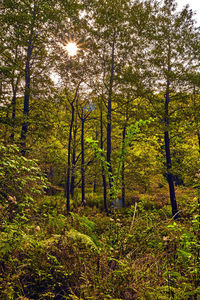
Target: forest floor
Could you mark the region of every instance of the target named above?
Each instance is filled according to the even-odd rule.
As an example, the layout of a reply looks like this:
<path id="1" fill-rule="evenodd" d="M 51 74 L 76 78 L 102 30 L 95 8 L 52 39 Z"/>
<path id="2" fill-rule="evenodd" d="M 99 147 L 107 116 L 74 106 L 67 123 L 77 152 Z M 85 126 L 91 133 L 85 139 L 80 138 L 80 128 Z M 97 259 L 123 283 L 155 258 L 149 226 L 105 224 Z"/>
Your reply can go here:
<path id="1" fill-rule="evenodd" d="M 198 200 L 194 190 L 190 188 L 178 187 L 176 191 L 181 218 L 175 222 L 171 217 L 171 211 L 166 188 L 154 190 L 151 194 L 141 194 L 131 198 L 136 202 L 126 208 L 113 211 L 107 216 L 98 206 L 99 196 L 88 195 L 88 206 L 84 208 L 74 206 L 71 213 L 67 214 L 65 210 L 65 199 L 61 194 L 54 196 L 45 196 L 25 208 L 22 214 L 6 208 L 1 209 L 0 264 L 0 299 L 96 299 L 182 299 L 200 299 L 199 274 L 200 261 L 199 228 L 199 211 Z"/>

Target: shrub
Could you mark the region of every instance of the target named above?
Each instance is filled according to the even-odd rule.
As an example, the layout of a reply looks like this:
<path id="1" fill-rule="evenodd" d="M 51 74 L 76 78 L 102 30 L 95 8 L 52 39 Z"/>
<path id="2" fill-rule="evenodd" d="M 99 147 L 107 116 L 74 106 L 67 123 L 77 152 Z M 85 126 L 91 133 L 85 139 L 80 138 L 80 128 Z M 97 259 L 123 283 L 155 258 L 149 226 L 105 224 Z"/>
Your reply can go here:
<path id="1" fill-rule="evenodd" d="M 46 186 L 46 181 L 36 161 L 31 159 L 26 158 L 21 155 L 19 148 L 15 145 L 9 145 L 5 146 L 0 142 L 0 155 L 1 159 L 0 164 L 0 201 L 4 208 L 7 207 L 10 212 L 24 209 L 33 199 L 35 197 L 41 194 Z"/>

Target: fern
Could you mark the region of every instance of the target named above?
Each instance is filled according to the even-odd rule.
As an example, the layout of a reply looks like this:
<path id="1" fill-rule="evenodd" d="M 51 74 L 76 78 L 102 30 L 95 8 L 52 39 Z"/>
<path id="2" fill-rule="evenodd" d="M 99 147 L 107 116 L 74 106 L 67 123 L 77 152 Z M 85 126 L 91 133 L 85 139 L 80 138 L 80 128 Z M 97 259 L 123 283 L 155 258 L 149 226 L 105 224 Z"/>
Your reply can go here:
<path id="1" fill-rule="evenodd" d="M 70 213 L 73 218 L 74 219 L 80 223 L 80 225 L 82 225 L 87 229 L 90 231 L 94 231 L 96 227 L 96 224 L 92 221 L 90 220 L 85 216 L 82 217 L 75 213 L 72 212 Z"/>
<path id="2" fill-rule="evenodd" d="M 87 235 L 79 232 L 79 231 L 72 229 L 67 233 L 67 236 L 72 239 L 75 243 L 85 245 L 85 247 L 89 248 L 93 250 L 98 251 L 98 249 L 96 245 L 90 236 Z"/>
<path id="3" fill-rule="evenodd" d="M 41 244 L 43 246 L 47 248 L 48 248 L 57 243 L 58 243 L 59 239 L 60 241 L 61 235 L 57 234 L 55 234 L 53 235 L 49 238 L 42 241 Z"/>
<path id="4" fill-rule="evenodd" d="M 96 234 L 95 235 L 96 224 L 92 221 L 90 220 L 85 216 L 82 217 L 77 214 L 70 212 L 72 213 L 70 213 L 73 218 L 74 219 L 78 222 L 80 226 L 84 228 L 85 233 L 89 236 L 90 236 L 90 237 L 97 246 L 98 244 L 98 238 Z"/>

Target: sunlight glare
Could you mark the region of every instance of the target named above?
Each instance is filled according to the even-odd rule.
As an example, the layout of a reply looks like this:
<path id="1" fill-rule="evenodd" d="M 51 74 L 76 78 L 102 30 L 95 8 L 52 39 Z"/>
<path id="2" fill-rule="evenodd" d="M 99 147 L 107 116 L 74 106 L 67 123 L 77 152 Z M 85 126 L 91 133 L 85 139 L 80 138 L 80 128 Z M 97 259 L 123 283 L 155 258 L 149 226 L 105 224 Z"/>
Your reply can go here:
<path id="1" fill-rule="evenodd" d="M 76 44 L 77 43 L 71 42 L 70 42 L 66 45 L 66 49 L 67 51 L 69 56 L 75 56 L 77 54 L 78 48 Z"/>

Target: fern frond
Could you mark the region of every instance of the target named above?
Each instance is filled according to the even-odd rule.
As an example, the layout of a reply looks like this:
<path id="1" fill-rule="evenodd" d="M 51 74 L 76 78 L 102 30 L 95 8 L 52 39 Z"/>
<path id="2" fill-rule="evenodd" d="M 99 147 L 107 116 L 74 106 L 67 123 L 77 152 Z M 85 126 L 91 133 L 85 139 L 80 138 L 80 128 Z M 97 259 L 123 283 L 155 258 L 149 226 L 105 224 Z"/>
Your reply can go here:
<path id="1" fill-rule="evenodd" d="M 72 229 L 67 233 L 67 236 L 73 240 L 74 242 L 79 243 L 80 243 L 93 250 L 98 251 L 98 249 L 96 245 L 92 239 L 91 238 L 91 237 L 85 234 L 79 232 L 79 231 Z"/>

